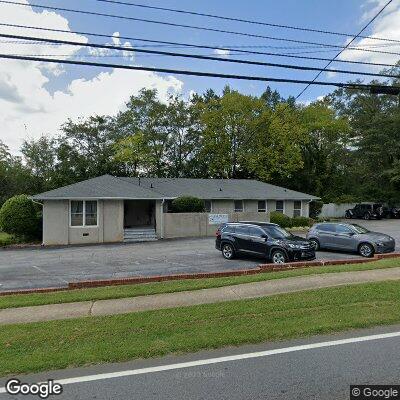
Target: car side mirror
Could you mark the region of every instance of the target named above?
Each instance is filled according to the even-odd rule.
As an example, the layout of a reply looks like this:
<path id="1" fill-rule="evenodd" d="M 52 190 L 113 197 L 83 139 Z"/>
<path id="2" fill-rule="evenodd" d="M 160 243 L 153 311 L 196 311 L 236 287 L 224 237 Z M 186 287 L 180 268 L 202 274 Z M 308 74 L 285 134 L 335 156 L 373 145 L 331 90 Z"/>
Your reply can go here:
<path id="1" fill-rule="evenodd" d="M 349 236 L 353 236 L 356 234 L 353 232 L 349 232 L 348 234 Z"/>
<path id="2" fill-rule="evenodd" d="M 266 242 L 268 239 L 268 235 L 264 234 L 263 234 L 260 236 L 264 239 L 265 239 Z"/>

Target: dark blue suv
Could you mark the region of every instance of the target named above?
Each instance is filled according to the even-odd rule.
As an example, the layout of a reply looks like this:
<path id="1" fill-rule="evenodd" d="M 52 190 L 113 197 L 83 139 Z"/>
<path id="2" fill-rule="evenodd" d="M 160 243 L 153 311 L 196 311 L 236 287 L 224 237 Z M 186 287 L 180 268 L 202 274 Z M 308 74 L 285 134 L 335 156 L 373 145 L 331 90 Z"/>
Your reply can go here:
<path id="1" fill-rule="evenodd" d="M 276 224 L 257 222 L 239 222 L 235 223 L 226 223 L 221 225 L 216 232 L 216 248 L 221 251 L 224 258 L 229 259 L 234 258 L 237 253 L 245 253 L 264 257 L 273 262 L 279 264 L 291 261 L 310 260 L 315 259 L 315 250 L 308 240 L 292 234 Z"/>

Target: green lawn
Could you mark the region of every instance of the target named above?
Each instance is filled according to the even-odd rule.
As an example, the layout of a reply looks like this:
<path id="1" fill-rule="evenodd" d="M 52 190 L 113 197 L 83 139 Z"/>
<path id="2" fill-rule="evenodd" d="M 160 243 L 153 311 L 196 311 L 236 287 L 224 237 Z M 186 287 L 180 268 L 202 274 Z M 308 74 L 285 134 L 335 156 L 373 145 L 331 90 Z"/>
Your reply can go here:
<path id="1" fill-rule="evenodd" d="M 320 267 L 312 267 L 304 269 L 276 272 L 234 277 L 214 278 L 171 281 L 143 284 L 115 286 L 48 293 L 2 296 L 0 296 L 0 309 L 18 307 L 82 301 L 133 297 L 137 296 L 155 294 L 194 290 L 232 285 L 298 276 L 312 275 L 316 274 L 389 268 L 396 267 L 400 267 L 400 258 L 385 259 L 364 264 L 355 264 Z"/>
<path id="2" fill-rule="evenodd" d="M 112 316 L 83 318 L 70 320 L 2 326 L 0 330 L 0 376 L 109 362 L 115 362 L 189 352 L 247 343 L 258 343 L 334 332 L 400 322 L 400 280 L 306 291 L 248 300 L 244 300 Z"/>

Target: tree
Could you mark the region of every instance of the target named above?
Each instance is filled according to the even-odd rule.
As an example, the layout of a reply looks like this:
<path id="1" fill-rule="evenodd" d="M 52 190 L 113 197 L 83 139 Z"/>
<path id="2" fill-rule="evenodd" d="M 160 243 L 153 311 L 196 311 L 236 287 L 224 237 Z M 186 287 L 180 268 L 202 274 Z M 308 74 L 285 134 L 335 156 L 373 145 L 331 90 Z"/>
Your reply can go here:
<path id="1" fill-rule="evenodd" d="M 349 162 L 346 168 L 347 175 L 351 178 L 354 183 L 351 193 L 372 200 L 388 200 L 393 197 L 398 197 L 400 186 L 396 177 L 398 170 L 397 165 L 400 158 L 400 116 L 397 96 L 379 95 L 363 91 L 351 89 L 338 89 L 329 96 L 328 100 L 337 111 L 338 115 L 346 116 L 349 120 L 351 130 L 349 146 L 350 152 Z"/>
<path id="2" fill-rule="evenodd" d="M 24 238 L 28 239 L 33 238 L 39 238 L 41 231 L 41 215 L 37 206 L 25 195 L 18 195 L 7 200 L 0 209 L 0 228 L 5 232 L 14 235 L 19 238 Z"/>
<path id="3" fill-rule="evenodd" d="M 344 181 L 348 178 L 344 166 L 348 157 L 348 150 L 350 129 L 348 119 L 343 116 L 336 116 L 335 111 L 326 104 L 322 102 L 316 102 L 302 108 L 301 113 L 301 122 L 305 133 L 308 139 L 301 147 L 303 163 L 303 167 L 296 175 L 296 188 L 307 192 L 311 192 L 328 200 L 332 199 L 341 194 L 344 188 Z"/>
<path id="4" fill-rule="evenodd" d="M 146 160 L 142 165 L 137 165 L 137 170 L 145 174 L 160 177 L 165 176 L 166 172 L 167 162 L 168 130 L 167 105 L 160 102 L 157 98 L 157 90 L 152 90 L 142 89 L 138 96 L 132 96 L 126 105 L 127 110 L 119 114 L 116 119 L 116 125 L 125 138 L 131 135 L 130 143 L 125 143 L 130 145 L 134 144 L 135 146 L 131 151 L 124 154 L 128 157 L 123 157 L 124 153 L 119 150 L 124 147 L 124 141 L 120 142 L 117 151 L 119 160 L 133 166 L 137 160 Z M 135 135 L 140 135 L 140 137 L 134 139 Z M 138 148 L 137 143 L 141 143 Z"/>
<path id="5" fill-rule="evenodd" d="M 114 159 L 114 145 L 115 141 L 124 136 L 116 127 L 113 118 L 108 116 L 92 116 L 85 120 L 81 120 L 76 123 L 69 120 L 62 126 L 63 136 L 59 138 L 57 157 L 59 162 L 58 168 L 65 172 L 65 163 L 72 170 L 79 180 L 87 179 L 105 174 L 120 175 L 124 175 L 124 167 Z"/>
<path id="6" fill-rule="evenodd" d="M 202 150 L 199 156 L 207 166 L 210 177 L 237 178 L 246 173 L 247 162 L 246 158 L 247 150 L 255 132 L 260 116 L 263 112 L 263 103 L 261 100 L 232 91 L 227 87 L 224 91 L 222 98 L 212 99 L 207 102 L 202 102 L 197 105 L 200 109 L 200 116 L 203 129 L 201 146 Z"/>
<path id="7" fill-rule="evenodd" d="M 198 145 L 198 132 L 195 123 L 196 117 L 194 107 L 192 103 L 183 101 L 180 97 L 171 95 L 166 111 L 168 139 L 166 152 L 166 156 L 168 160 L 167 169 L 167 175 L 170 177 L 186 177 L 192 174 L 188 166 L 189 160 L 193 159 L 195 153 Z"/>
<path id="8" fill-rule="evenodd" d="M 54 178 L 54 172 L 56 164 L 56 141 L 54 138 L 50 138 L 43 136 L 36 140 L 30 139 L 23 142 L 21 149 L 27 167 L 30 171 L 35 182 L 35 187 L 37 188 L 38 192 L 48 190 L 53 188 L 54 183 L 52 182 Z"/>
<path id="9" fill-rule="evenodd" d="M 246 158 L 248 165 L 248 169 L 254 177 L 266 181 L 272 181 L 277 182 L 290 177 L 303 166 L 303 162 L 301 148 L 308 140 L 301 123 L 301 119 L 297 110 L 284 103 L 276 105 L 276 110 L 264 109 L 257 122 L 257 125 L 253 132 L 249 147 L 247 151 Z"/>
<path id="10" fill-rule="evenodd" d="M 35 182 L 30 172 L 29 168 L 24 165 L 23 164 L 20 157 L 11 155 L 7 146 L 0 140 L 0 206 L 9 198 L 16 194 L 24 193 L 34 193 L 36 190 Z"/>

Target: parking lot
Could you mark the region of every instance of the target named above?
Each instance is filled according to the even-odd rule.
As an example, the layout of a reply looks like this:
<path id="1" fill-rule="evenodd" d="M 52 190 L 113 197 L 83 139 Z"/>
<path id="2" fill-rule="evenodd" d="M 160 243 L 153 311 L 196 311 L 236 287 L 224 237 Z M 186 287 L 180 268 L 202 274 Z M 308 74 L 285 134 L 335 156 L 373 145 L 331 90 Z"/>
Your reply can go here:
<path id="1" fill-rule="evenodd" d="M 0 291 L 44 287 L 55 287 L 64 286 L 69 282 L 94 279 L 105 279 L 138 276 L 167 275 L 171 274 L 205 272 L 250 268 L 254 268 L 265 260 L 256 258 L 240 257 L 230 261 L 224 259 L 214 246 L 215 238 L 204 238 L 200 239 L 187 239 L 125 244 L 76 246 L 57 248 L 45 248 L 5 250 L 0 250 Z M 353 220 L 369 229 L 389 234 L 396 239 L 396 243 L 400 244 L 400 220 L 364 221 Z M 354 254 L 321 251 L 317 253 L 317 259 L 338 259 L 355 258 Z"/>

